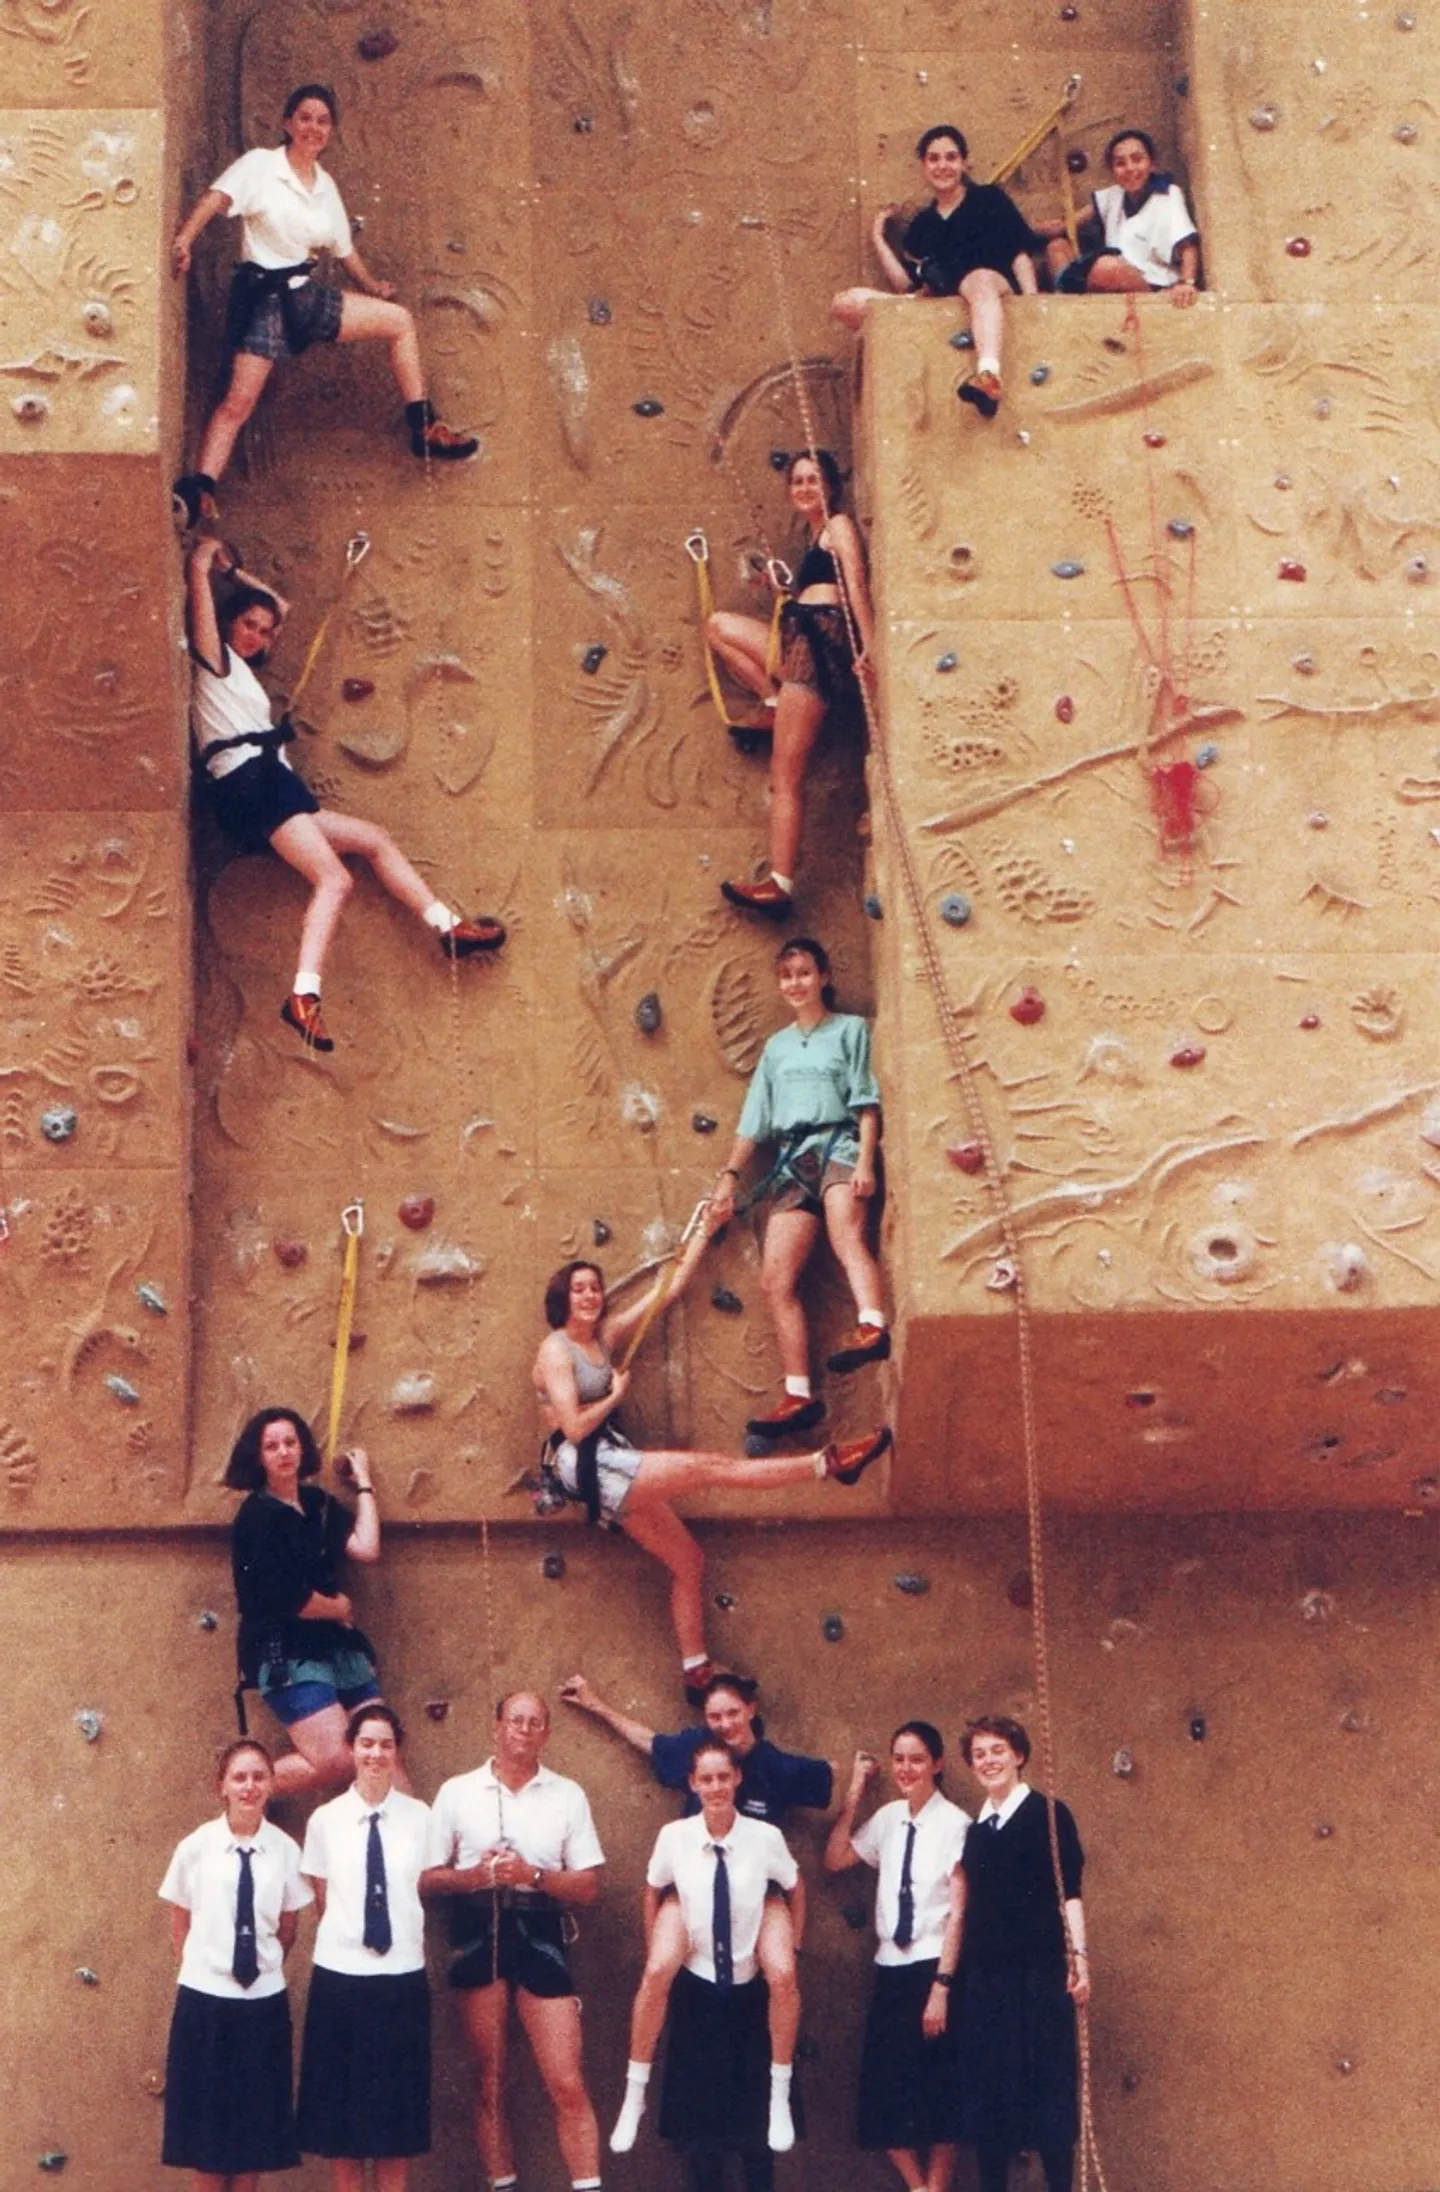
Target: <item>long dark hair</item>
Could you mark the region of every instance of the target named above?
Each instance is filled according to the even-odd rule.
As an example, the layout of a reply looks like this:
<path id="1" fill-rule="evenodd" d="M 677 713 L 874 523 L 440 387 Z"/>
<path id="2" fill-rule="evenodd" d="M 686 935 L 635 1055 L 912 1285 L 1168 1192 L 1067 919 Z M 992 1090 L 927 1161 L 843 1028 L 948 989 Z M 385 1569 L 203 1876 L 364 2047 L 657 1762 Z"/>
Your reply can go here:
<path id="1" fill-rule="evenodd" d="M 795 468 L 801 461 L 813 461 L 820 471 L 825 488 L 828 511 L 832 515 L 843 507 L 845 490 L 843 475 L 837 459 L 830 450 L 823 448 L 807 449 L 798 450 L 791 458 L 787 471 L 787 483 L 792 480 Z"/>
<path id="2" fill-rule="evenodd" d="M 591 1259 L 575 1259 L 561 1267 L 551 1277 L 546 1286 L 544 1296 L 544 1309 L 548 1325 L 553 1329 L 561 1329 L 568 1320 L 570 1305 L 570 1288 L 573 1277 L 581 1271 L 593 1271 L 600 1284 L 603 1294 L 605 1286 L 603 1270 Z"/>
<path id="3" fill-rule="evenodd" d="M 234 1445 L 222 1481 L 229 1488 L 248 1491 L 263 1488 L 266 1481 L 261 1452 L 264 1432 L 269 1425 L 278 1421 L 287 1421 L 295 1428 L 301 1447 L 300 1479 L 319 1475 L 321 1465 L 320 1454 L 310 1426 L 298 1412 L 286 1405 L 262 1409 L 246 1423 Z"/>

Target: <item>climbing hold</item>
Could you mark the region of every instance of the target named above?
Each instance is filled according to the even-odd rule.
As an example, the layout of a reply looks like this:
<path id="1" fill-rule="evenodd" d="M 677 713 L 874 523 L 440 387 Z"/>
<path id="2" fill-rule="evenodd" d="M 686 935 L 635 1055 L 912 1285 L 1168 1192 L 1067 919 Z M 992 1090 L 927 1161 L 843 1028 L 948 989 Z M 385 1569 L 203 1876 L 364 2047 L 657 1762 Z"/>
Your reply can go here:
<path id="1" fill-rule="evenodd" d="M 1139 2089 L 1141 2082 L 1141 2073 L 1133 2069 L 1126 2069 L 1121 2076 L 1121 2091 L 1127 2094 L 1132 2094 Z"/>
<path id="2" fill-rule="evenodd" d="M 1282 581 L 1297 583 L 1304 583 L 1308 576 L 1306 567 L 1303 562 L 1293 558 L 1283 558 L 1278 566 L 1277 577 Z"/>
<path id="3" fill-rule="evenodd" d="M 1357 2066 L 1353 2058 L 1345 2056 L 1337 2056 L 1335 2066 L 1339 2074 L 1348 2076 L 1353 2073 Z"/>
<path id="4" fill-rule="evenodd" d="M 735 1595 L 726 1591 L 721 1591 L 714 1594 L 714 1604 L 721 1611 L 733 1611 L 737 1603 Z"/>
<path id="5" fill-rule="evenodd" d="M 1405 574 L 1408 581 L 1416 584 L 1425 582 L 1430 576 L 1430 565 L 1427 557 L 1422 554 L 1417 554 L 1409 559 L 1405 566 Z"/>
<path id="6" fill-rule="evenodd" d="M 772 1452 L 772 1442 L 759 1434 L 747 1433 L 743 1449 L 747 1458 L 764 1458 Z"/>
<path id="7" fill-rule="evenodd" d="M 403 1198 L 397 1209 L 397 1216 L 401 1224 L 411 1231 L 424 1230 L 429 1226 L 435 1215 L 435 1202 L 433 1197 L 411 1193 Z"/>
<path id="8" fill-rule="evenodd" d="M 1085 567 L 1082 562 L 1068 559 L 1051 564 L 1051 574 L 1062 580 L 1072 580 L 1084 575 Z"/>
<path id="9" fill-rule="evenodd" d="M 714 1289 L 710 1298 L 712 1307 L 723 1314 L 734 1315 L 743 1313 L 743 1302 L 733 1291 L 725 1287 L 721 1286 Z"/>
<path id="10" fill-rule="evenodd" d="M 390 1406 L 395 1414 L 418 1414 L 427 1412 L 434 1407 L 436 1398 L 436 1382 L 432 1374 L 423 1371 L 402 1375 L 391 1387 Z"/>
<path id="11" fill-rule="evenodd" d="M 868 918 L 875 921 L 883 920 L 883 906 L 879 897 L 872 893 L 865 896 L 863 903 L 863 909 Z"/>
<path id="12" fill-rule="evenodd" d="M 593 130 L 594 125 L 592 116 L 587 113 L 582 112 L 574 116 L 572 123 L 572 129 L 575 134 L 590 134 Z"/>
<path id="13" fill-rule="evenodd" d="M 636 1026 L 642 1034 L 651 1035 L 658 1033 L 662 1023 L 662 1008 L 657 992 L 652 991 L 644 994 L 635 1007 L 634 1018 Z"/>
<path id="14" fill-rule="evenodd" d="M 76 1725 L 85 1741 L 92 1744 L 98 1741 L 104 1725 L 102 1713 L 97 1709 L 83 1708 L 76 1711 L 74 1716 Z"/>
<path id="15" fill-rule="evenodd" d="M 1043 386 L 1050 378 L 1052 369 L 1049 364 L 1044 362 L 1035 364 L 1031 371 L 1030 378 L 1032 385 Z"/>
<path id="16" fill-rule="evenodd" d="M 138 1406 L 141 1399 L 140 1391 L 128 1380 L 116 1373 L 109 1373 L 104 1381 L 108 1390 L 123 1406 Z"/>
<path id="17" fill-rule="evenodd" d="M 163 1316 L 168 1314 L 168 1308 L 160 1289 L 151 1282 L 141 1282 L 136 1289 L 137 1297 L 143 1307 L 153 1314 Z"/>
<path id="18" fill-rule="evenodd" d="M 833 1613 L 825 1616 L 822 1622 L 822 1634 L 827 1642 L 836 1643 L 844 1639 L 845 1631 L 843 1619 L 839 1614 Z"/>
<path id="19" fill-rule="evenodd" d="M 1203 1229 L 1190 1239 L 1189 1250 L 1192 1266 L 1199 1277 L 1224 1285 L 1234 1284 L 1247 1278 L 1254 1269 L 1258 1251 L 1258 1239 L 1248 1227 L 1233 1224 L 1227 1227 Z"/>
<path id="20" fill-rule="evenodd" d="M 959 657 L 952 651 L 947 651 L 938 657 L 934 666 L 937 673 L 948 674 L 956 670 L 959 665 Z"/>
<path id="21" fill-rule="evenodd" d="M 1206 1058 L 1206 1049 L 1204 1045 L 1191 1044 L 1181 1046 L 1171 1053 L 1169 1062 L 1173 1068 L 1185 1070 L 1199 1066 Z"/>
<path id="22" fill-rule="evenodd" d="M 1297 259 L 1308 257 L 1311 252 L 1311 244 L 1308 238 L 1302 235 L 1296 235 L 1288 239 L 1285 246 L 1286 254 Z"/>
<path id="23" fill-rule="evenodd" d="M 1189 1717 L 1188 1732 L 1191 1740 L 1197 1743 L 1202 1742 L 1206 1739 L 1207 1731 L 1207 1724 L 1204 1716 L 1199 1713 L 1194 1713 Z"/>
<path id="24" fill-rule="evenodd" d="M 272 1241 L 272 1249 L 277 1261 L 283 1269 L 294 1270 L 303 1265 L 308 1258 L 308 1245 L 304 1242 L 293 1238 L 277 1237 Z"/>
<path id="25" fill-rule="evenodd" d="M 768 457 L 768 461 L 772 470 L 779 472 L 784 472 L 788 470 L 791 459 L 791 454 L 788 450 L 772 448 Z"/>
<path id="26" fill-rule="evenodd" d="M 958 351 L 965 352 L 974 349 L 974 340 L 968 329 L 961 329 L 953 333 L 948 340 L 949 346 Z"/>
<path id="27" fill-rule="evenodd" d="M 1015 1572 L 1006 1587 L 1007 1600 L 1012 1607 L 1018 1610 L 1028 1610 L 1033 1607 L 1034 1599 L 1033 1578 L 1031 1572 L 1027 1569 Z"/>
<path id="28" fill-rule="evenodd" d="M 1328 1822 L 1318 1822 L 1313 1829 L 1314 1837 L 1319 1840 L 1325 1840 L 1333 1838 L 1335 1830 L 1332 1824 Z"/>
<path id="29" fill-rule="evenodd" d="M 1079 7 L 1073 4 L 1073 0 L 1067 0 L 1067 4 L 1061 6 L 1059 10 L 1060 20 L 1069 23 L 1078 21 L 1080 12 Z"/>
<path id="30" fill-rule="evenodd" d="M 98 338 L 109 336 L 113 331 L 113 316 L 107 304 L 101 300 L 93 299 L 86 302 L 82 311 L 82 322 L 87 333 Z"/>
<path id="31" fill-rule="evenodd" d="M 1325 1266 L 1328 1282 L 1334 1290 L 1343 1293 L 1352 1293 L 1360 1290 L 1369 1272 L 1369 1260 L 1363 1248 L 1353 1242 L 1337 1243 L 1323 1243 L 1319 1252 L 1321 1262 Z"/>
<path id="32" fill-rule="evenodd" d="M 953 1145 L 946 1151 L 949 1159 L 959 1170 L 968 1175 L 977 1175 L 985 1170 L 985 1153 L 983 1144 L 978 1141 L 972 1141 L 963 1144 Z"/>
<path id="33" fill-rule="evenodd" d="M 1387 1041 L 1400 1033 L 1404 1023 L 1404 1009 L 1397 992 L 1387 987 L 1378 987 L 1361 993 L 1350 1001 L 1350 1011 L 1353 1023 L 1359 1033 L 1376 1042 Z"/>
<path id="34" fill-rule="evenodd" d="M 960 542 L 953 545 L 949 551 L 948 564 L 951 576 L 962 582 L 972 579 L 976 574 L 977 567 L 974 546 L 967 542 Z"/>
<path id="35" fill-rule="evenodd" d="M 1314 1031 L 1322 1025 L 1319 1015 L 1310 1013 L 1303 1016 L 1298 1023 L 1300 1029 L 1306 1031 Z"/>
<path id="36" fill-rule="evenodd" d="M 632 406 L 633 412 L 638 416 L 645 419 L 655 418 L 663 414 L 665 407 L 661 401 L 651 396 L 636 401 Z"/>
<path id="37" fill-rule="evenodd" d="M 1014 1261 L 1007 1257 L 996 1260 L 985 1282 L 987 1290 L 998 1292 L 1015 1290 L 1019 1283 L 1019 1270 Z"/>
<path id="38" fill-rule="evenodd" d="M 61 2173 L 66 2166 L 69 2157 L 64 2150 L 50 2150 L 40 2155 L 37 2162 L 38 2169 L 45 2173 Z"/>
<path id="39" fill-rule="evenodd" d="M 611 323 L 613 316 L 612 308 L 606 299 L 597 297 L 589 301 L 587 315 L 590 322 L 597 326 L 605 326 Z"/>
<path id="40" fill-rule="evenodd" d="M 637 1084 L 629 1084 L 621 1093 L 619 1106 L 622 1121 L 644 1135 L 655 1131 L 659 1117 L 659 1099 L 653 1092 Z"/>
<path id="41" fill-rule="evenodd" d="M 1328 396 L 1322 395 L 1315 399 L 1312 406 L 1313 415 L 1319 419 L 1325 420 L 1333 416 L 1334 406 L 1333 399 Z"/>
<path id="42" fill-rule="evenodd" d="M 1275 130 L 1280 118 L 1279 111 L 1274 105 L 1262 105 L 1251 110 L 1249 120 L 1251 127 L 1262 134 Z"/>
<path id="43" fill-rule="evenodd" d="M 1135 1763 L 1133 1755 L 1129 1748 L 1123 1746 L 1116 1749 L 1112 1757 L 1111 1770 L 1115 1777 L 1123 1779 L 1133 1778 L 1135 1771 Z"/>
<path id="44" fill-rule="evenodd" d="M 99 1974 L 92 1968 L 87 1966 L 81 1966 L 76 1968 L 74 1975 L 82 1985 L 93 1988 L 99 1986 L 100 1982 Z"/>
<path id="45" fill-rule="evenodd" d="M 1342 1714 L 1339 1723 L 1342 1732 L 1353 1733 L 1363 1732 L 1364 1726 L 1363 1717 L 1359 1711 L 1354 1708 L 1349 1708 Z"/>
<path id="46" fill-rule="evenodd" d="M 963 927 L 971 920 L 973 908 L 971 902 L 964 893 L 949 893 L 941 900 L 939 910 L 942 921 L 953 927 Z"/>
<path id="47" fill-rule="evenodd" d="M 1193 522 L 1182 518 L 1173 518 L 1167 522 L 1167 533 L 1176 540 L 1185 540 L 1194 537 L 1195 529 Z"/>
<path id="48" fill-rule="evenodd" d="M 612 1229 L 602 1218 L 595 1218 L 592 1222 L 592 1236 L 593 1244 L 598 1247 L 606 1245 L 612 1237 Z"/>
<path id="49" fill-rule="evenodd" d="M 610 650 L 602 643 L 596 643 L 586 648 L 582 656 L 580 665 L 582 672 L 588 676 L 595 676 Z"/>
<path id="50" fill-rule="evenodd" d="M 350 704 L 358 704 L 372 696 L 376 688 L 373 680 L 359 677 L 347 677 L 342 680 L 341 691 L 343 700 Z"/>
<path id="51" fill-rule="evenodd" d="M 1318 666 L 1315 657 L 1310 652 L 1302 652 L 1292 658 L 1291 666 L 1297 674 L 1308 677 L 1315 674 Z"/>
<path id="52" fill-rule="evenodd" d="M 69 1141 L 75 1134 L 78 1127 L 78 1115 L 73 1108 L 66 1106 L 53 1106 L 42 1114 L 39 1122 L 40 1130 L 45 1139 L 54 1144 L 59 1144 Z"/>
<path id="53" fill-rule="evenodd" d="M 1301 1617 L 1308 1623 L 1317 1624 L 1328 1622 L 1336 1612 L 1336 1602 L 1332 1593 L 1319 1588 L 1313 1588 L 1305 1593 L 1300 1600 Z"/>
<path id="54" fill-rule="evenodd" d="M 1080 175 L 1087 171 L 1089 163 L 1086 151 L 1081 148 L 1072 148 L 1066 155 L 1067 171 L 1073 175 Z"/>
<path id="55" fill-rule="evenodd" d="M 1412 122 L 1403 122 L 1396 125 L 1392 133 L 1394 140 L 1403 145 L 1412 145 L 1417 142 L 1419 135 L 1419 128 Z"/>
<path id="56" fill-rule="evenodd" d="M 1057 698 L 1054 707 L 1054 713 L 1056 720 L 1063 724 L 1070 724 L 1074 719 L 1076 710 L 1073 698 L 1067 694 Z"/>
<path id="57" fill-rule="evenodd" d="M 1329 815 L 1322 810 L 1313 810 L 1306 816 L 1307 826 L 1313 830 L 1320 831 L 1329 827 Z"/>
<path id="58" fill-rule="evenodd" d="M 1025 986 L 1009 1008 L 1010 1016 L 1018 1025 L 1029 1026 L 1037 1024 L 1044 1018 L 1046 1010 L 1044 999 L 1033 986 Z"/>
<path id="59" fill-rule="evenodd" d="M 197 1626 L 203 1633 L 213 1633 L 219 1628 L 219 1618 L 213 1610 L 205 1609 L 197 1617 Z"/>
<path id="60" fill-rule="evenodd" d="M 1202 770 L 1212 767 L 1220 758 L 1221 750 L 1217 744 L 1207 743 L 1198 749 L 1195 756 L 1195 766 Z"/>
<path id="61" fill-rule="evenodd" d="M 388 58 L 398 49 L 399 41 L 396 35 L 388 29 L 380 29 L 361 36 L 357 42 L 357 53 L 362 60 L 374 63 Z"/>
<path id="62" fill-rule="evenodd" d="M 1411 12 L 1400 12 L 1395 19 L 1395 27 L 1401 31 L 1412 31 L 1416 26 L 1417 17 Z"/>
<path id="63" fill-rule="evenodd" d="M 450 1700 L 443 1698 L 432 1698 L 424 1702 L 423 1708 L 428 1719 L 433 1723 L 440 1724 L 447 1720 L 450 1710 Z"/>
<path id="64" fill-rule="evenodd" d="M 566 1565 L 564 1553 L 556 1549 L 544 1553 L 541 1565 L 541 1573 L 546 1580 L 555 1581 L 562 1580 L 566 1572 Z"/>
<path id="65" fill-rule="evenodd" d="M 19 422 L 26 424 L 41 424 L 49 416 L 50 406 L 47 397 L 37 393 L 29 393 L 14 397 L 11 405 L 12 413 Z"/>
<path id="66" fill-rule="evenodd" d="M 1290 476 L 1282 473 L 1275 475 L 1272 484 L 1277 491 L 1287 492 L 1293 487 L 1293 482 Z"/>
<path id="67" fill-rule="evenodd" d="M 708 1135 L 716 1131 L 718 1127 L 718 1121 L 712 1116 L 702 1111 L 697 1111 L 692 1114 L 691 1122 L 692 1130 L 701 1135 Z"/>
<path id="68" fill-rule="evenodd" d="M 1166 445 L 1167 437 L 1161 430 L 1152 429 L 1145 432 L 1143 438 L 1145 446 L 1151 449 L 1159 449 Z"/>
<path id="69" fill-rule="evenodd" d="M 896 1574 L 893 1579 L 895 1588 L 904 1595 L 913 1596 L 927 1595 L 931 1587 L 929 1577 L 917 1572 L 905 1571 Z"/>
<path id="70" fill-rule="evenodd" d="M 484 1266 L 478 1258 L 474 1258 L 458 1244 L 438 1242 L 425 1250 L 412 1267 L 414 1279 L 421 1285 L 442 1285 L 454 1282 L 466 1282 L 481 1276 Z"/>

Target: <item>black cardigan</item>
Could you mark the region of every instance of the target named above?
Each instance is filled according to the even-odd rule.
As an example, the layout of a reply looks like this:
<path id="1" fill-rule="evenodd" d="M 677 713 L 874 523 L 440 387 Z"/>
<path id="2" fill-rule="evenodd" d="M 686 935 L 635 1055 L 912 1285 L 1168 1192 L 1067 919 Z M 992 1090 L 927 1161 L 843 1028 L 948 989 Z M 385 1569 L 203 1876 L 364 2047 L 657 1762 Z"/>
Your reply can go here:
<path id="1" fill-rule="evenodd" d="M 331 1620 L 299 1619 L 299 1610 L 314 1593 L 332 1597 L 341 1591 L 346 1546 L 355 1520 L 344 1506 L 313 1484 L 299 1486 L 302 1513 L 263 1490 L 252 1491 L 239 1509 L 232 1530 L 232 1569 L 240 1616 L 238 1651 L 242 1679 L 256 1684 L 261 1664 L 288 1659 L 322 1659 L 341 1649 L 365 1651 L 374 1661 L 374 1649 L 360 1630 Z"/>

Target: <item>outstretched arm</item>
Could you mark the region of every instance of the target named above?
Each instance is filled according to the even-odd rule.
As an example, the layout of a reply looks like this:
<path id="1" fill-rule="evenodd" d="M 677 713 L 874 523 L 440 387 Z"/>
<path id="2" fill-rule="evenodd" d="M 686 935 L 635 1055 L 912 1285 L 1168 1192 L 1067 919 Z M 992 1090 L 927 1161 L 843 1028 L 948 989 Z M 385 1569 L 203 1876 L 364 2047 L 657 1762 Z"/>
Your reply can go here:
<path id="1" fill-rule="evenodd" d="M 397 287 L 394 282 L 376 277 L 370 272 L 357 248 L 352 247 L 351 251 L 339 261 L 355 285 L 362 293 L 388 301 L 397 295 Z"/>
<path id="2" fill-rule="evenodd" d="M 226 193 L 213 188 L 205 192 L 174 237 L 171 248 L 172 272 L 178 278 L 187 274 L 191 266 L 193 244 L 205 227 L 216 217 L 229 211 L 232 201 Z"/>
<path id="3" fill-rule="evenodd" d="M 378 1562 L 381 1552 L 381 1530 L 377 1499 L 368 1457 L 364 1449 L 355 1447 L 341 1455 L 337 1473 L 352 1484 L 357 1495 L 355 1525 L 346 1545 L 347 1555 L 366 1565 Z"/>
<path id="4" fill-rule="evenodd" d="M 858 1808 L 863 1792 L 879 1770 L 878 1760 L 866 1751 L 856 1751 L 850 1781 L 843 1805 L 830 1830 L 822 1860 L 825 1870 L 830 1873 L 843 1872 L 861 1861 L 851 1840 Z"/>
<path id="5" fill-rule="evenodd" d="M 191 654 L 217 677 L 225 676 L 225 647 L 220 633 L 212 585 L 212 574 L 218 562 L 223 572 L 233 568 L 229 553 L 221 541 L 207 538 L 200 540 L 192 551 L 187 570 L 187 623 Z"/>
<path id="6" fill-rule="evenodd" d="M 652 1286 L 638 1301 L 606 1316 L 603 1329 L 606 1345 L 617 1353 L 645 1320 L 660 1296 L 665 1294 L 667 1306 L 681 1297 L 688 1287 L 713 1234 L 724 1220 L 715 1214 L 714 1201 L 707 1204 L 700 1221 L 680 1252 L 672 1270 L 660 1269 Z"/>
<path id="7" fill-rule="evenodd" d="M 605 1701 L 582 1674 L 578 1673 L 561 1683 L 560 1694 L 564 1701 L 602 1721 L 648 1759 L 656 1732 L 637 1720 L 620 1712 Z"/>

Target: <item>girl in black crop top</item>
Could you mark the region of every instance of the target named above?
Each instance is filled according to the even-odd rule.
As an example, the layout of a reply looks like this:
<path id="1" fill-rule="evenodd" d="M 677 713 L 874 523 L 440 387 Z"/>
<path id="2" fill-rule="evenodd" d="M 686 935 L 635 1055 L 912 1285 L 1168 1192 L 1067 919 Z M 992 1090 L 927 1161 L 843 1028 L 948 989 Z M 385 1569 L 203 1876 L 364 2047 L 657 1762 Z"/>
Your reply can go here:
<path id="1" fill-rule="evenodd" d="M 780 691 L 774 693 L 768 663 L 769 627 L 761 619 L 730 612 L 712 613 L 707 628 L 712 649 L 737 680 L 775 710 L 770 783 L 769 869 L 762 882 L 722 882 L 723 896 L 739 909 L 778 920 L 790 917 L 803 825 L 805 779 L 809 761 L 828 711 L 851 691 L 855 673 L 867 674 L 874 623 L 862 536 L 843 506 L 843 481 L 836 461 L 828 450 L 798 454 L 788 471 L 791 502 L 810 535 L 781 618 Z"/>

